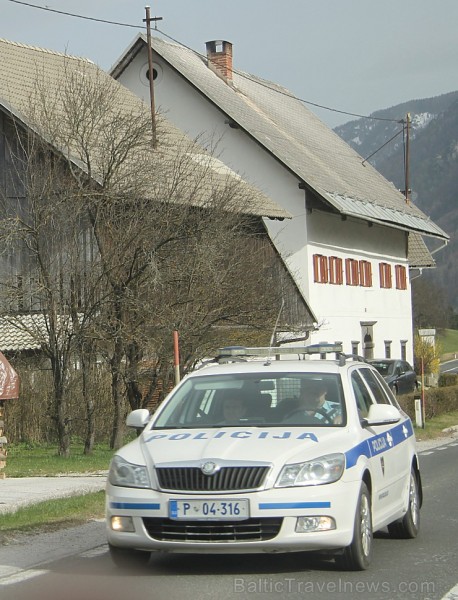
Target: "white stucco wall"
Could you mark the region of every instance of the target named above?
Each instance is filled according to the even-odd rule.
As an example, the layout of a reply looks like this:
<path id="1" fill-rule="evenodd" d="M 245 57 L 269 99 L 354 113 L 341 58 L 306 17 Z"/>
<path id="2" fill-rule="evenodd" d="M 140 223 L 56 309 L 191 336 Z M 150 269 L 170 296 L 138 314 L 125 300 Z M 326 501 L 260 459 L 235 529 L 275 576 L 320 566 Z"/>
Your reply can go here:
<path id="1" fill-rule="evenodd" d="M 385 341 L 391 341 L 391 357 L 401 357 L 401 340 L 409 340 L 406 349 L 408 361 L 412 361 L 411 291 L 409 280 L 406 290 L 397 290 L 395 282 L 395 265 L 403 265 L 408 273 L 408 264 L 406 256 L 406 234 L 402 231 L 376 226 L 369 227 L 365 222 L 346 220 L 344 228 L 338 215 L 328 215 L 315 211 L 308 217 L 309 270 L 311 274 L 313 269 L 313 254 L 342 258 L 344 269 L 344 280 L 342 285 L 315 283 L 311 282 L 309 297 L 319 319 L 325 321 L 320 330 L 312 335 L 314 342 L 327 340 L 332 341 L 343 341 L 347 352 L 351 351 L 351 341 L 359 341 L 359 351 L 362 355 L 363 341 L 365 329 L 360 323 L 367 322 L 374 323 L 373 329 L 374 357 L 385 357 Z M 350 286 L 345 284 L 345 261 L 348 258 L 370 262 L 372 267 L 372 286 L 367 288 L 358 286 Z M 388 289 L 381 288 L 379 278 L 379 262 L 391 264 L 392 276 L 392 287 Z M 339 332 L 342 337 L 331 337 Z"/>
<path id="2" fill-rule="evenodd" d="M 155 64 L 159 74 L 155 84 L 155 107 L 180 129 L 210 147 L 216 145 L 216 156 L 293 215 L 292 219 L 283 221 L 265 220 L 269 235 L 279 250 L 318 321 L 324 323 L 319 331 L 312 334 L 312 342 L 325 341 L 343 341 L 345 352 L 351 352 L 351 341 L 360 340 L 360 354 L 364 334 L 360 322 L 374 322 L 374 356 L 382 358 L 385 354 L 384 340 L 392 340 L 391 350 L 392 358 L 401 356 L 401 340 L 407 340 L 407 360 L 413 361 L 410 286 L 406 290 L 380 289 L 378 275 L 378 262 L 391 263 L 394 278 L 394 264 L 404 264 L 408 270 L 405 232 L 376 226 L 370 227 L 365 223 L 349 219 L 344 221 L 338 216 L 318 211 L 306 212 L 305 191 L 298 188 L 299 180 L 242 130 L 230 128 L 226 122 L 227 117 L 171 68 L 159 60 Z M 317 284 L 313 282 L 313 253 L 368 261 L 372 262 L 373 284 L 371 288 L 354 287 L 345 285 Z M 148 72 L 146 50 L 138 54 L 119 78 L 120 82 L 149 103 L 149 85 L 144 73 Z"/>

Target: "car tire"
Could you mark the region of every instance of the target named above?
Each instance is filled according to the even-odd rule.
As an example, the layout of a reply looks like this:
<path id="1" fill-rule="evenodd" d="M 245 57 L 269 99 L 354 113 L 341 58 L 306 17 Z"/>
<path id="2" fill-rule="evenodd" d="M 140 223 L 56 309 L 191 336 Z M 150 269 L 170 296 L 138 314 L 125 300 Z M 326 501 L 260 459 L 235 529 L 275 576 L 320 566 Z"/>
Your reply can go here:
<path id="1" fill-rule="evenodd" d="M 371 498 L 370 493 L 365 483 L 363 481 L 358 500 L 354 525 L 353 541 L 350 545 L 343 549 L 343 552 L 335 557 L 336 565 L 340 568 L 345 570 L 360 571 L 368 568 L 372 559 L 373 533 L 372 527 Z"/>
<path id="2" fill-rule="evenodd" d="M 119 568 L 124 569 L 129 569 L 131 570 L 144 568 L 148 563 L 151 556 L 151 552 L 125 548 L 115 547 L 108 543 L 110 556 L 115 565 Z"/>
<path id="3" fill-rule="evenodd" d="M 408 509 L 404 517 L 388 525 L 388 531 L 391 537 L 395 539 L 414 539 L 418 534 L 420 526 L 420 508 L 421 500 L 417 475 L 413 468 L 411 470 L 409 485 L 409 492 Z"/>

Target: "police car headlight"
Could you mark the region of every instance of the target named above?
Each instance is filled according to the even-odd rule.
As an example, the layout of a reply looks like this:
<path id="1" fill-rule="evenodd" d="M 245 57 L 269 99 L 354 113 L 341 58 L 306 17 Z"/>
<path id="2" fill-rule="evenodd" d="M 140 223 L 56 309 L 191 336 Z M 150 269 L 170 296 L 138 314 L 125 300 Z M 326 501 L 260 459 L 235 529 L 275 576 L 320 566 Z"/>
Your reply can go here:
<path id="1" fill-rule="evenodd" d="M 345 465 L 345 454 L 335 453 L 320 457 L 311 461 L 284 466 L 277 480 L 275 487 L 283 487 L 302 486 L 319 485 L 332 483 L 340 479 L 344 471 Z"/>
<path id="2" fill-rule="evenodd" d="M 146 467 L 141 465 L 137 465 L 129 462 L 119 456 L 114 456 L 111 462 L 108 478 L 108 481 L 115 486 L 125 487 L 148 488 L 152 487 Z"/>

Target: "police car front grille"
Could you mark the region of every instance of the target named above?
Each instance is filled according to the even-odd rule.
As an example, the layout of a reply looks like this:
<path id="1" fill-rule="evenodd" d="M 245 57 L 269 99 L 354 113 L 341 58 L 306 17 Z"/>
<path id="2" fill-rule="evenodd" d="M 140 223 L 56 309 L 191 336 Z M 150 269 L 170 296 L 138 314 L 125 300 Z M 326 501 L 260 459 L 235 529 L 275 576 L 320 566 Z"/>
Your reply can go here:
<path id="1" fill-rule="evenodd" d="M 278 535 L 283 522 L 283 518 L 252 518 L 241 521 L 179 521 L 157 518 L 143 518 L 144 525 L 151 538 L 162 541 L 203 542 L 225 543 L 229 542 L 262 541 L 272 539 Z"/>
<path id="2" fill-rule="evenodd" d="M 156 469 L 160 488 L 168 490 L 187 491 L 224 491 L 247 490 L 259 488 L 263 483 L 269 467 L 265 466 L 244 466 L 242 467 L 222 467 L 215 473 L 211 475 L 206 475 L 197 467 L 178 467 L 174 468 L 162 467 Z"/>

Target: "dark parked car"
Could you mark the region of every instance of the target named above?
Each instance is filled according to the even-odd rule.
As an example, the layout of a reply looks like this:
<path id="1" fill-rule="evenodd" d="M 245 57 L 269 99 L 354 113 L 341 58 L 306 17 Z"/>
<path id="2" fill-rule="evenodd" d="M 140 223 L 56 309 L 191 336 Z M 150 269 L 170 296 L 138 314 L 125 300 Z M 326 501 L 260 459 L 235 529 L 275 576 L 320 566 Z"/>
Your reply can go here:
<path id="1" fill-rule="evenodd" d="M 397 359 L 374 359 L 369 361 L 378 371 L 382 375 L 392 391 L 396 394 L 402 394 L 412 392 L 418 388 L 417 376 L 411 365 L 405 361 Z"/>

